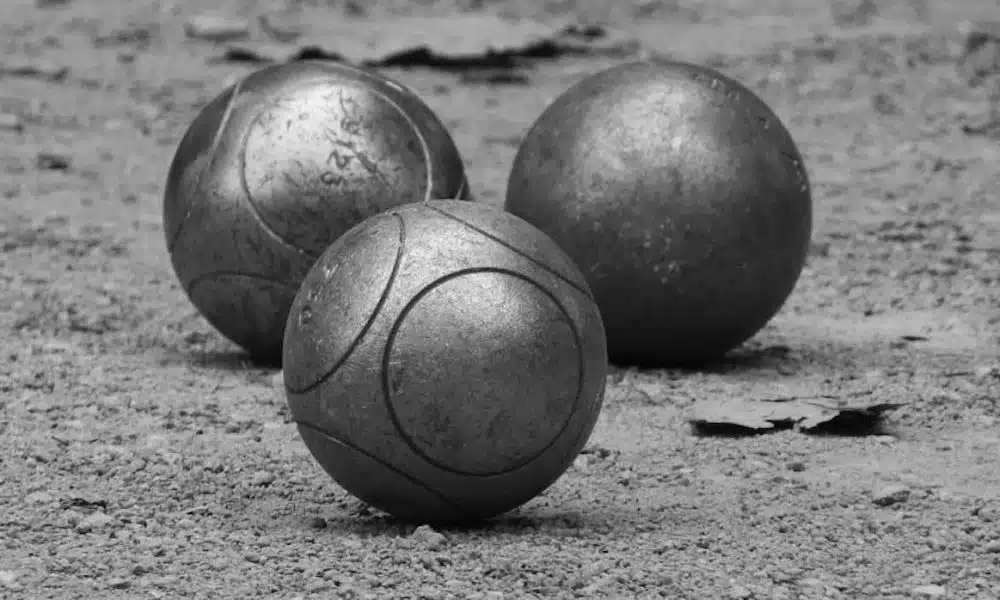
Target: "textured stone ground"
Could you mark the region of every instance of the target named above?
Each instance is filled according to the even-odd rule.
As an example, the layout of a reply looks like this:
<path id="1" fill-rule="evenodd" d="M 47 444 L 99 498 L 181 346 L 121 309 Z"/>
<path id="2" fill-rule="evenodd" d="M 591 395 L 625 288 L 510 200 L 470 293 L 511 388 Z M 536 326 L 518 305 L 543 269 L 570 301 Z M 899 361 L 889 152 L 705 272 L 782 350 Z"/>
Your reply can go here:
<path id="1" fill-rule="evenodd" d="M 183 22 L 197 10 L 197 2 L 14 1 L 0 7 L 0 127 L 0 497 L 0 597 L 9 598 L 940 598 L 1000 598 L 1000 202 L 1000 141 L 962 134 L 961 125 L 985 113 L 981 90 L 966 86 L 954 63 L 961 44 L 957 21 L 986 18 L 996 3 L 877 3 L 760 1 L 619 3 L 585 2 L 382 2 L 362 18 L 365 3 L 221 2 L 218 10 L 340 27 L 325 43 L 365 50 L 379 28 L 402 12 L 445 17 L 459 10 L 541 18 L 607 20 L 641 39 L 644 52 L 708 62 L 745 82 L 773 106 L 801 144 L 815 189 L 816 229 L 809 263 L 793 296 L 775 321 L 722 365 L 698 372 L 614 372 L 605 410 L 586 450 L 556 486 L 517 512 L 478 528 L 429 530 L 386 520 L 355 502 L 319 469 L 289 423 L 279 373 L 249 363 L 198 316 L 177 285 L 165 253 L 159 206 L 167 165 L 183 131 L 204 102 L 253 66 L 210 61 L 223 47 L 185 39 Z M 622 58 L 577 56 L 538 63 L 522 83 L 501 84 L 424 69 L 386 71 L 418 90 L 454 131 L 478 197 L 498 204 L 519 137 L 550 100 L 577 79 Z M 700 399 L 774 394 L 788 389 L 837 395 L 861 390 L 906 403 L 874 431 L 841 428 L 815 435 L 788 431 L 752 436 L 694 436 L 683 413 Z"/>

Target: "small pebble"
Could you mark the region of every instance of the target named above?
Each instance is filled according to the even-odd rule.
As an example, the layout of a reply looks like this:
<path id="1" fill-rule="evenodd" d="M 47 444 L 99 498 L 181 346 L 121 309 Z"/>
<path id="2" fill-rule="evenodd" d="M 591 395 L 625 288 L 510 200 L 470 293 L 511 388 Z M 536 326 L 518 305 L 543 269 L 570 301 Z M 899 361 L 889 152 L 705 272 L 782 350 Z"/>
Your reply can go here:
<path id="1" fill-rule="evenodd" d="M 36 165 L 39 170 L 49 170 L 64 171 L 69 169 L 71 165 L 71 161 L 69 157 L 53 153 L 44 152 L 36 154 Z"/>
<path id="2" fill-rule="evenodd" d="M 116 578 L 109 581 L 108 586 L 113 589 L 123 590 L 131 587 L 131 583 L 129 580 L 121 578 Z"/>
<path id="3" fill-rule="evenodd" d="M 1000 506 L 990 505 L 984 505 L 976 508 L 972 511 L 973 515 L 977 516 L 982 520 L 986 522 L 1000 522 Z"/>
<path id="4" fill-rule="evenodd" d="M 990 364 L 978 365 L 973 370 L 974 376 L 979 379 L 1000 378 L 1000 367 Z"/>
<path id="5" fill-rule="evenodd" d="M 872 499 L 873 503 L 879 506 L 888 506 L 904 502 L 909 498 L 911 492 L 908 487 L 901 485 L 889 485 L 876 491 Z"/>
<path id="6" fill-rule="evenodd" d="M 942 550 L 947 549 L 948 545 L 946 540 L 940 537 L 929 537 L 926 541 L 927 546 L 932 549 L 937 550 Z"/>
<path id="7" fill-rule="evenodd" d="M 267 486 L 273 483 L 276 479 L 275 475 L 271 472 L 262 470 L 253 474 L 252 479 L 252 485 L 257 486 Z"/>
<path id="8" fill-rule="evenodd" d="M 36 491 L 29 494 L 25 497 L 25 501 L 30 504 L 48 504 L 53 501 L 53 497 L 49 493 L 42 491 Z"/>
<path id="9" fill-rule="evenodd" d="M 873 440 L 881 444 L 885 444 L 886 445 L 895 443 L 898 439 L 896 437 L 889 435 L 876 435 L 878 436 L 873 436 Z"/>
<path id="10" fill-rule="evenodd" d="M 185 23 L 185 32 L 188 37 L 216 41 L 227 41 L 245 38 L 249 33 L 249 23 L 243 20 L 228 18 L 215 15 L 204 14 L 191 17 Z"/>
<path id="11" fill-rule="evenodd" d="M 321 530 L 326 528 L 327 524 L 326 520 L 320 517 L 315 517 L 309 520 L 309 524 L 312 529 Z"/>
<path id="12" fill-rule="evenodd" d="M 444 544 L 447 540 L 446 536 L 436 531 L 429 526 L 425 525 L 421 525 L 415 529 L 411 535 L 411 539 L 431 548 L 435 548 Z"/>
<path id="13" fill-rule="evenodd" d="M 950 490 L 943 488 L 940 489 L 929 491 L 929 495 L 935 496 L 937 500 L 944 501 L 951 501 L 955 499 L 956 495 Z"/>
<path id="14" fill-rule="evenodd" d="M 747 588 L 743 586 L 739 585 L 734 585 L 729 589 L 728 597 L 733 600 L 743 600 L 748 599 L 753 597 L 753 592 Z"/>
<path id="15" fill-rule="evenodd" d="M 995 554 L 1000 554 L 1000 540 L 994 540 L 987 543 L 984 547 L 984 551 L 988 553 Z"/>
<path id="16" fill-rule="evenodd" d="M 922 586 L 917 586 L 911 590 L 911 595 L 915 597 L 924 598 L 938 598 L 943 596 L 947 593 L 944 587 L 937 585 L 924 585 Z"/>
<path id="17" fill-rule="evenodd" d="M 16 585 L 17 574 L 11 571 L 0 571 L 0 586 L 6 587 L 10 588 Z"/>
<path id="18" fill-rule="evenodd" d="M 10 113 L 0 113 L 0 129 L 12 131 L 22 131 L 24 127 L 22 119 L 18 115 Z"/>
<path id="19" fill-rule="evenodd" d="M 83 534 L 88 533 L 92 531 L 99 530 L 109 525 L 113 522 L 113 518 L 102 512 L 95 512 L 81 519 L 75 526 L 75 532 Z"/>
<path id="20" fill-rule="evenodd" d="M 220 473 L 225 470 L 224 464 L 219 459 L 211 458 L 203 463 L 203 468 L 206 472 L 215 473 Z"/>
<path id="21" fill-rule="evenodd" d="M 788 463 L 787 468 L 794 472 L 802 472 L 806 470 L 806 466 L 804 462 L 798 461 L 795 461 Z"/>

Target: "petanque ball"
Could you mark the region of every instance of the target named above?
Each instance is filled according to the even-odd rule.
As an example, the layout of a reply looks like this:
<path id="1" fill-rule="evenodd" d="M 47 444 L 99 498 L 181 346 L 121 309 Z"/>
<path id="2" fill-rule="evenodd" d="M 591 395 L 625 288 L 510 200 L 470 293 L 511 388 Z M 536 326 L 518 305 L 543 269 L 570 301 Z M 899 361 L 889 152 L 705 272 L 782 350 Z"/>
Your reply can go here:
<path id="1" fill-rule="evenodd" d="M 605 339 L 600 313 L 579 270 L 551 239 L 525 221 L 490 205 L 452 200 L 420 203 L 388 210 L 351 229 L 324 252 L 305 278 L 289 313 L 283 352 L 284 382 L 290 411 L 311 454 L 341 487 L 368 504 L 403 520 L 421 522 L 460 522 L 486 519 L 508 511 L 534 498 L 562 475 L 587 441 L 601 408 L 607 367 Z"/>
<path id="2" fill-rule="evenodd" d="M 710 68 L 677 62 L 657 63 L 622 64 L 583 79 L 555 100 L 530 128 L 516 155 L 509 179 L 505 208 L 546 232 L 575 260 L 591 286 L 605 323 L 609 356 L 612 363 L 648 367 L 691 366 L 717 359 L 758 332 L 779 311 L 796 285 L 805 261 L 811 235 L 812 211 L 810 188 L 803 160 L 789 132 L 767 104 L 738 82 Z"/>
<path id="3" fill-rule="evenodd" d="M 253 355 L 266 359 L 279 359 L 287 311 L 303 276 L 322 251 L 353 225 L 392 206 L 439 197 L 471 199 L 460 154 L 442 123 L 413 91 L 374 72 L 333 62 L 303 61 L 264 67 L 232 85 L 201 109 L 180 142 L 169 169 L 163 204 L 166 241 L 173 268 L 191 302 L 218 331 Z"/>

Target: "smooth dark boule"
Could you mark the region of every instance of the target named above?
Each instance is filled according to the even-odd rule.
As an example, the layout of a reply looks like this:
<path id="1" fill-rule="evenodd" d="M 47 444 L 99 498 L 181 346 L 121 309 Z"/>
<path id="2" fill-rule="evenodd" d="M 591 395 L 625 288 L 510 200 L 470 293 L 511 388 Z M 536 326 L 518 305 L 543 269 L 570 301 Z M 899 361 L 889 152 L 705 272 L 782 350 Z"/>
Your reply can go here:
<path id="1" fill-rule="evenodd" d="M 717 359 L 758 332 L 781 308 L 798 280 L 806 258 L 813 223 L 810 187 L 800 154 L 788 131 L 773 111 L 746 87 L 714 70 L 702 66 L 674 63 L 627 63 L 587 77 L 557 98 L 531 127 L 517 153 L 509 179 L 505 208 L 547 232 L 576 262 L 590 283 L 605 322 L 610 360 L 617 364 L 650 367 L 691 366 Z"/>
<path id="2" fill-rule="evenodd" d="M 303 276 L 322 251 L 353 224 L 393 206 L 440 197 L 470 199 L 461 157 L 444 125 L 412 90 L 373 72 L 333 62 L 305 61 L 266 67 L 254 72 L 218 95 L 196 116 L 177 148 L 167 179 L 163 207 L 167 246 L 174 270 L 192 303 L 219 332 L 258 358 L 279 359 L 286 315 Z"/>
<path id="3" fill-rule="evenodd" d="M 462 522 L 490 518 L 527 502 L 555 482 L 578 454 L 593 429 L 602 404 L 607 366 L 605 339 L 599 311 L 581 273 L 551 239 L 521 219 L 486 204 L 455 201 L 433 201 L 392 209 L 357 225 L 325 251 L 305 279 L 291 309 L 285 334 L 283 370 L 288 403 L 302 438 L 318 462 L 345 489 L 367 503 L 398 518 L 418 522 Z"/>

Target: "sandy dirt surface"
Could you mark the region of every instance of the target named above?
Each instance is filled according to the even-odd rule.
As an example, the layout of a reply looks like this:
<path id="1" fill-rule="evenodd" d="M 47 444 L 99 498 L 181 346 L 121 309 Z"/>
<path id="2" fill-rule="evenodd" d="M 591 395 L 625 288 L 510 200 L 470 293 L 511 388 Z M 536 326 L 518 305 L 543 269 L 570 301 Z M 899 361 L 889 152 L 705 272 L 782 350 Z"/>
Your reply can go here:
<path id="1" fill-rule="evenodd" d="M 431 530 L 394 522 L 360 505 L 320 470 L 289 421 L 279 371 L 251 363 L 198 316 L 175 280 L 165 250 L 160 204 L 166 170 L 180 136 L 202 105 L 253 65 L 212 61 L 224 45 L 185 38 L 184 24 L 199 2 L 5 1 L 0 8 L 0 169 L 0 598 L 705 598 L 759 599 L 830 598 L 1000 599 L 1000 141 L 962 134 L 961 125 L 985 114 L 982 89 L 967 86 L 956 68 L 958 20 L 998 17 L 995 2 L 880 2 L 876 12 L 858 2 L 729 0 L 725 2 L 379 2 L 220 2 L 221 14 L 250 16 L 251 39 L 261 39 L 256 16 L 339 29 L 323 38 L 331 49 L 377 38 L 377 27 L 401 15 L 485 14 L 610 22 L 640 39 L 643 53 L 707 62 L 742 80 L 775 108 L 800 144 L 814 185 L 816 225 L 809 263 L 785 308 L 765 330 L 719 365 L 695 372 L 613 370 L 601 421 L 583 454 L 553 488 L 521 509 L 480 527 Z M 516 144 L 546 104 L 571 83 L 624 57 L 579 55 L 540 62 L 505 83 L 427 69 L 385 71 L 415 88 L 452 129 L 479 198 L 500 204 Z M 695 436 L 683 417 L 701 399 L 860 392 L 907 403 L 875 427 Z"/>

